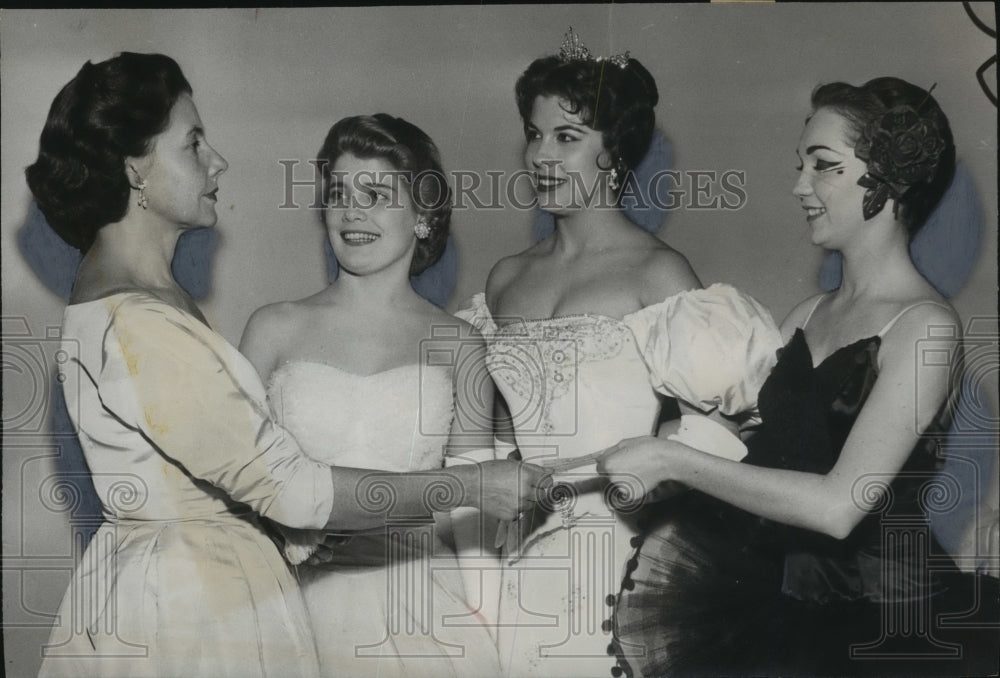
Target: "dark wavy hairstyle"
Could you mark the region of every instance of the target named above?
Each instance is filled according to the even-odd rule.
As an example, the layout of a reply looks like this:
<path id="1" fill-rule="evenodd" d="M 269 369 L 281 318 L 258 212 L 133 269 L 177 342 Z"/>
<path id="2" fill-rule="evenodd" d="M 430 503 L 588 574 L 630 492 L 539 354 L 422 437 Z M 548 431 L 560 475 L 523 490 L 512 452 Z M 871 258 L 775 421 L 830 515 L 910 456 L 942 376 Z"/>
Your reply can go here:
<path id="1" fill-rule="evenodd" d="M 898 216 L 911 238 L 922 227 L 949 187 L 955 174 L 955 150 L 952 133 L 947 118 L 936 101 L 928 91 L 898 78 L 882 77 L 867 82 L 858 87 L 840 81 L 818 86 L 812 96 L 812 109 L 828 108 L 841 115 L 847 120 L 851 144 L 857 147 L 871 128 L 877 124 L 890 109 L 906 105 L 916 111 L 925 134 L 935 136 L 945 146 L 934 170 L 926 179 L 909 186 L 899 201 Z"/>
<path id="2" fill-rule="evenodd" d="M 439 150 L 429 136 L 418 127 L 401 118 L 381 113 L 373 115 L 353 116 L 341 119 L 330 129 L 318 154 L 318 161 L 323 168 L 323 195 L 327 196 L 333 166 L 341 155 L 348 153 L 363 159 L 379 158 L 388 162 L 403 175 L 411 189 L 411 200 L 418 213 L 425 217 L 430 233 L 427 238 L 417 239 L 410 269 L 410 276 L 418 275 L 438 261 L 444 252 L 449 232 L 452 207 L 451 191 L 442 168 Z"/>
<path id="3" fill-rule="evenodd" d="M 650 146 L 655 124 L 655 109 L 659 96 L 654 78 L 638 60 L 630 59 L 624 69 L 605 60 L 565 60 L 558 56 L 548 56 L 534 60 L 517 81 L 515 89 L 518 110 L 525 125 L 529 124 L 535 100 L 540 96 L 557 97 L 565 101 L 568 113 L 579 116 L 586 125 L 602 133 L 603 145 L 610 155 L 612 166 L 630 172 L 642 161 Z"/>
<path id="4" fill-rule="evenodd" d="M 171 109 L 181 94 L 193 92 L 178 64 L 166 55 L 124 52 L 97 65 L 88 61 L 54 99 L 40 138 L 38 159 L 26 169 L 27 183 L 48 223 L 66 242 L 84 252 L 90 248 L 100 227 L 121 219 L 126 213 L 131 187 L 125 171 L 125 158 L 145 156 L 151 149 L 151 140 L 168 126 Z"/>

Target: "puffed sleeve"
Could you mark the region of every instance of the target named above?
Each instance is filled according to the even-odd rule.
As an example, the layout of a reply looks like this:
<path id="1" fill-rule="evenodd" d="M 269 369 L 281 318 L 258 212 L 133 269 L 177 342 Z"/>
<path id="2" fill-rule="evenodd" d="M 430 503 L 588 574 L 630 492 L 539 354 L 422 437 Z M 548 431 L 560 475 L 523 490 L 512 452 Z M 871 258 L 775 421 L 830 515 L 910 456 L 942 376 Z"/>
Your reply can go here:
<path id="1" fill-rule="evenodd" d="M 293 437 L 272 421 L 263 386 L 251 364 L 219 335 L 189 315 L 157 299 L 143 295 L 131 295 L 113 310 L 104 336 L 101 372 L 97 383 L 102 405 L 126 425 L 140 431 L 161 454 L 183 467 L 192 476 L 210 482 L 255 511 L 282 524 L 302 528 L 323 528 L 333 506 L 333 485 L 329 467 L 302 454 Z"/>
<path id="2" fill-rule="evenodd" d="M 486 303 L 485 293 L 477 293 L 460 309 L 454 313 L 455 316 L 467 322 L 478 330 L 483 336 L 487 338 L 496 332 L 497 327 Z"/>
<path id="3" fill-rule="evenodd" d="M 780 332 L 770 313 L 755 299 L 731 286 L 718 283 L 707 288 L 682 292 L 624 318 L 648 367 L 652 386 L 661 393 L 678 398 L 706 413 L 718 409 L 725 415 L 756 411 L 758 392 L 775 364 L 777 351 L 782 345 Z"/>

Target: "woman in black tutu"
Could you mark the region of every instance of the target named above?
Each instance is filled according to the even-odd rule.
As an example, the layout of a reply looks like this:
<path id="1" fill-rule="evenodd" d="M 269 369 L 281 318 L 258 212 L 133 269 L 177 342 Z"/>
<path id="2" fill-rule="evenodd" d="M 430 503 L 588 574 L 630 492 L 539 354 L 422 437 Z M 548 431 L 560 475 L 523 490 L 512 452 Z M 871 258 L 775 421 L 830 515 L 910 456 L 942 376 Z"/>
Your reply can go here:
<path id="1" fill-rule="evenodd" d="M 605 454 L 601 468 L 618 480 L 677 481 L 696 490 L 673 498 L 661 512 L 667 522 L 650 528 L 629 564 L 616 610 L 615 675 L 995 675 L 999 643 L 997 579 L 960 573 L 931 535 L 923 504 L 942 497 L 935 442 L 947 427 L 955 374 L 961 362 L 961 322 L 955 311 L 913 267 L 907 244 L 941 199 L 955 174 L 955 149 L 947 119 L 929 92 L 896 78 L 878 78 L 858 87 L 837 83 L 819 87 L 797 151 L 802 167 L 793 191 L 806 213 L 813 243 L 843 254 L 843 283 L 838 290 L 799 303 L 781 326 L 785 346 L 757 398 L 763 425 L 747 440 L 748 456 L 739 464 L 674 441 L 643 437 L 624 441 Z"/>

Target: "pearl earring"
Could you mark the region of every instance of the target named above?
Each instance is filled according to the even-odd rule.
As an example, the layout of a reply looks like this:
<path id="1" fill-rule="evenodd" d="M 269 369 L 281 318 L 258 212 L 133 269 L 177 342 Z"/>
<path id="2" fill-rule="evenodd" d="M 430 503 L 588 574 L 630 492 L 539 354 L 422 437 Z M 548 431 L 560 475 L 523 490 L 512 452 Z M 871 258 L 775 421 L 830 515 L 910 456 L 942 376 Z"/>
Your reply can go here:
<path id="1" fill-rule="evenodd" d="M 421 220 L 416 223 L 414 227 L 414 233 L 417 239 L 423 240 L 428 238 L 431 233 L 431 229 L 429 225 L 425 221 Z"/>
<path id="2" fill-rule="evenodd" d="M 140 180 L 137 187 L 139 192 L 139 196 L 137 201 L 137 205 L 141 208 L 145 210 L 148 206 L 148 199 L 144 193 L 144 189 L 145 189 L 147 185 L 145 180 Z"/>

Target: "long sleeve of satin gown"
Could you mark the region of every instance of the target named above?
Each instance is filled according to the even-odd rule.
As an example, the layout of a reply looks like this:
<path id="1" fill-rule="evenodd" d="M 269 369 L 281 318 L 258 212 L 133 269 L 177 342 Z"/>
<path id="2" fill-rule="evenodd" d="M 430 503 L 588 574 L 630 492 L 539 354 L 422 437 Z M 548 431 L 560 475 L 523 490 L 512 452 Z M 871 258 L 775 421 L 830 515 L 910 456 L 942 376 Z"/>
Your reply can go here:
<path id="1" fill-rule="evenodd" d="M 250 364 L 216 332 L 179 310 L 148 295 L 130 295 L 113 311 L 104 339 L 101 373 L 96 378 L 102 406 L 129 427 L 140 431 L 158 451 L 193 476 L 213 484 L 257 512 L 284 525 L 303 528 L 320 528 L 326 524 L 333 503 L 333 487 L 329 467 L 303 455 L 293 437 L 271 420 L 263 386 Z"/>

